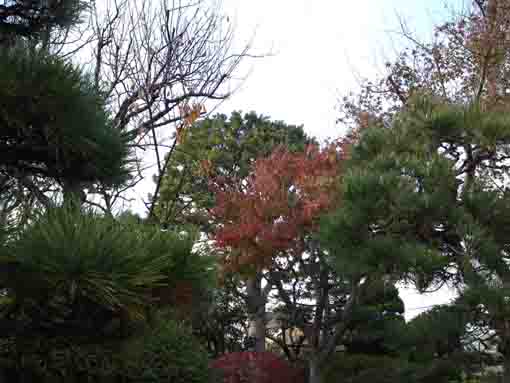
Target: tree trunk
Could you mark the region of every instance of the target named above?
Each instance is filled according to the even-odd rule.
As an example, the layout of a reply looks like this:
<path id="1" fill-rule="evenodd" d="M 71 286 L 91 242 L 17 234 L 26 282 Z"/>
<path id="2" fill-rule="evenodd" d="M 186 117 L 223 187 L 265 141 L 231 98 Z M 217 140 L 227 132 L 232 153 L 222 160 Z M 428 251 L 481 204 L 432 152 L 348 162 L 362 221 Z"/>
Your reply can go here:
<path id="1" fill-rule="evenodd" d="M 502 382 L 510 382 L 510 357 L 509 355 L 505 355 L 504 364 L 503 368 L 504 368 L 502 379 Z"/>
<path id="2" fill-rule="evenodd" d="M 321 368 L 319 361 L 317 358 L 311 358 L 309 361 L 309 376 L 308 383 L 322 383 Z"/>
<path id="3" fill-rule="evenodd" d="M 510 320 L 499 321 L 499 326 L 497 326 L 498 334 L 501 340 L 498 350 L 503 356 L 503 365 L 502 382 L 510 382 Z"/>
<path id="4" fill-rule="evenodd" d="M 487 67 L 488 71 L 487 76 L 487 90 L 489 99 L 492 103 L 496 100 L 498 93 L 498 77 L 500 66 L 496 57 L 497 53 L 498 37 L 497 29 L 498 21 L 498 0 L 489 0 L 487 7 L 487 28 L 486 35 L 487 33 L 486 41 L 489 48 L 491 50 L 489 59 L 491 61 Z"/>
<path id="5" fill-rule="evenodd" d="M 261 283 L 261 278 L 259 274 L 249 278 L 246 282 L 247 286 L 248 306 L 249 325 L 248 336 L 252 339 L 252 343 L 251 347 L 252 351 L 261 352 L 265 351 L 265 332 L 266 328 L 265 321 L 265 316 L 266 312 L 265 307 L 266 302 L 262 294 Z"/>

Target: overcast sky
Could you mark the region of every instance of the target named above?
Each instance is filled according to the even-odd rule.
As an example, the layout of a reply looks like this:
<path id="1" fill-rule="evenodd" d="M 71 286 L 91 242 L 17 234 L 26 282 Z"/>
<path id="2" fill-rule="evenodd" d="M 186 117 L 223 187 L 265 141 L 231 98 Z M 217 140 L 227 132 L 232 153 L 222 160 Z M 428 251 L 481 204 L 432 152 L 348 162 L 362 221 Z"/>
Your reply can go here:
<path id="1" fill-rule="evenodd" d="M 274 55 L 252 61 L 244 67 L 244 72 L 251 71 L 240 90 L 229 100 L 220 106 L 219 111 L 228 114 L 233 110 L 252 111 L 293 124 L 303 125 L 307 132 L 320 138 L 337 137 L 342 134 L 342 127 L 336 125 L 338 98 L 355 88 L 360 77 L 372 78 L 382 71 L 384 62 L 395 56 L 395 52 L 404 45 L 397 32 L 400 16 L 422 39 L 430 39 L 432 35 L 432 26 L 445 19 L 452 9 L 458 9 L 464 4 L 463 0 L 445 0 L 429 0 L 357 0 L 353 1 L 325 0 L 223 0 L 224 10 L 235 20 L 237 41 L 247 41 L 255 31 L 254 48 L 256 53 L 273 51 Z M 405 289 L 400 292 L 406 304 L 406 317 L 410 318 L 433 304 L 446 303 L 454 296 L 453 292 L 445 289 L 433 295 L 420 295 L 411 289 Z"/>
<path id="2" fill-rule="evenodd" d="M 325 0 L 223 0 L 224 10 L 234 17 L 236 24 L 236 40 L 243 41 L 249 39 L 255 31 L 254 48 L 256 53 L 273 51 L 274 55 L 249 62 L 252 71 L 245 81 L 242 89 L 219 109 L 228 114 L 233 110 L 252 111 L 290 123 L 303 124 L 308 133 L 321 137 L 335 137 L 341 134 L 341 127 L 336 126 L 338 98 L 355 88 L 359 77 L 373 77 L 381 72 L 384 62 L 394 56 L 403 42 L 397 33 L 400 15 L 422 38 L 430 39 L 432 35 L 432 25 L 443 19 L 452 10 L 446 8 L 457 7 L 463 0 L 357 0 L 353 1 Z M 246 62 L 244 73 L 249 68 Z"/>

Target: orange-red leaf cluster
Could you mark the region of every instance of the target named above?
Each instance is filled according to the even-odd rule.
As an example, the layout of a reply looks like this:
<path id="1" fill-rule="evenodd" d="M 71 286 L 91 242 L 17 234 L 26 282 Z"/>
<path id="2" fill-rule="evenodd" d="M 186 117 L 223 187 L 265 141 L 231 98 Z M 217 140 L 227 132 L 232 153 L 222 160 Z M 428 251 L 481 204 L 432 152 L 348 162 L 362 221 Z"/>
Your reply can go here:
<path id="1" fill-rule="evenodd" d="M 198 103 L 194 103 L 190 106 L 187 102 L 178 107 L 180 116 L 182 120 L 182 124 L 176 127 L 176 140 L 178 144 L 183 142 L 184 135 L 185 129 L 191 126 L 201 115 L 206 113 L 205 105 Z"/>
<path id="2" fill-rule="evenodd" d="M 305 233 L 314 229 L 318 217 L 332 207 L 334 194 L 341 168 L 341 162 L 347 151 L 347 141 L 341 141 L 321 149 L 316 145 L 310 145 L 305 152 L 293 153 L 281 147 L 265 158 L 258 159 L 253 165 L 251 173 L 247 179 L 241 180 L 236 184 L 223 184 L 215 179 L 216 205 L 212 210 L 212 215 L 219 225 L 214 238 L 217 247 L 236 250 L 224 259 L 224 267 L 230 271 L 237 271 L 244 265 L 248 264 L 260 269 L 271 264 L 275 256 L 287 251 L 299 250 Z"/>
<path id="3" fill-rule="evenodd" d="M 257 383 L 300 383 L 304 381 L 304 374 L 302 370 L 294 367 L 284 360 L 269 352 L 236 352 L 224 355 L 218 359 L 214 360 L 210 365 L 211 368 L 221 370 L 224 383 L 240 383 L 244 382 Z"/>

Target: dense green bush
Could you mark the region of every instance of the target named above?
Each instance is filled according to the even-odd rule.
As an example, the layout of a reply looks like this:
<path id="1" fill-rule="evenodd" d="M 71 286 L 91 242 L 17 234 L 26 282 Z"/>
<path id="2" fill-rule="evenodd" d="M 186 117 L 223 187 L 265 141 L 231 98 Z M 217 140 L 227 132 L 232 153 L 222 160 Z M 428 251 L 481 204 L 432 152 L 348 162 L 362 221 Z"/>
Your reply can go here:
<path id="1" fill-rule="evenodd" d="M 348 382 L 353 383 L 450 383 L 459 382 L 461 375 L 457 361 L 445 359 L 424 361 L 419 363 L 415 362 L 411 362 L 403 355 L 399 357 L 395 357 L 383 355 L 357 354 L 351 354 L 347 353 L 338 355 L 331 359 L 324 372 L 324 383 Z"/>
<path id="2" fill-rule="evenodd" d="M 206 351 L 192 335 L 190 329 L 184 325 L 173 320 L 161 321 L 161 322 L 147 333 L 132 341 L 126 345 L 122 363 L 123 367 L 121 373 L 127 382 L 137 383 L 142 382 L 161 383 L 165 382 L 178 383 L 202 383 L 209 382 L 210 374 L 208 367 L 208 356 Z"/>
<path id="3" fill-rule="evenodd" d="M 210 383 L 214 378 L 208 367 L 208 357 L 206 352 L 192 335 L 190 329 L 181 323 L 169 319 L 161 322 L 127 341 L 112 340 L 97 344 L 86 344 L 83 338 L 80 343 L 75 343 L 77 339 L 64 338 L 42 339 L 25 342 L 14 341 L 10 342 L 4 341 L 0 346 L 0 381 L 17 382 L 33 381 L 59 383 L 103 382 L 108 383 Z"/>
<path id="4" fill-rule="evenodd" d="M 347 381 L 353 383 L 363 383 L 367 382 L 376 383 L 392 383 L 397 382 L 400 370 L 399 366 L 401 362 L 400 359 L 379 355 L 351 354 L 342 354 L 332 359 L 328 365 L 324 373 L 324 383 L 334 383 Z"/>

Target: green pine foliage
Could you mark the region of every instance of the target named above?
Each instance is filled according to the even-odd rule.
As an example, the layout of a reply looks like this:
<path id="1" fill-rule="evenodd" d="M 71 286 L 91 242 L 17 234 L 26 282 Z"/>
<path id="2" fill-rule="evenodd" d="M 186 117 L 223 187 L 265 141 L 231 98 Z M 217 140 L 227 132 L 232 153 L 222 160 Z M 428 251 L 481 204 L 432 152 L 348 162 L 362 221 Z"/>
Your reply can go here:
<path id="1" fill-rule="evenodd" d="M 128 138 L 112 127 L 102 99 L 87 76 L 71 64 L 37 49 L 28 49 L 22 45 L 0 52 L 0 146 L 0 165 L 8 168 L 12 174 L 37 175 L 54 179 L 58 181 L 79 182 L 121 182 L 127 175 L 128 150 L 127 145 Z"/>
<path id="2" fill-rule="evenodd" d="M 364 131 L 359 143 L 354 147 L 346 174 L 342 178 L 338 209 L 329 217 L 325 218 L 321 228 L 322 241 L 332 250 L 334 260 L 343 269 L 365 273 L 377 273 L 381 275 L 392 275 L 396 280 L 414 276 L 426 276 L 424 288 L 450 263 L 441 251 L 441 241 L 444 231 L 453 223 L 460 220 L 458 212 L 452 208 L 457 202 L 457 187 L 459 183 L 453 161 L 438 151 L 435 135 L 437 131 L 435 123 L 418 124 L 423 115 L 411 111 L 396 118 L 391 129 L 374 127 Z M 424 111 L 426 117 L 436 118 L 436 114 Z"/>
<path id="3" fill-rule="evenodd" d="M 354 307 L 352 318 L 349 325 L 350 329 L 347 336 L 341 341 L 348 353 L 356 354 L 394 356 L 401 353 L 402 339 L 405 329 L 405 321 L 403 316 L 404 310 L 404 304 L 396 287 L 388 283 L 378 281 L 373 283 L 368 296 L 363 299 L 363 303 Z"/>
<path id="4" fill-rule="evenodd" d="M 342 180 L 338 209 L 321 223 L 321 237 L 338 269 L 371 277 L 390 276 L 395 280 L 412 282 L 422 291 L 448 282 L 462 288 L 464 298 L 456 303 L 461 311 L 478 312 L 477 320 L 493 328 L 500 337 L 499 350 L 510 360 L 509 338 L 505 329 L 508 322 L 508 286 L 510 271 L 508 249 L 509 194 L 506 186 L 510 143 L 510 120 L 507 113 L 483 110 L 477 105 L 464 105 L 446 104 L 432 98 L 417 95 L 394 119 L 391 127 L 372 126 L 361 132 L 360 141 L 354 146 L 347 171 Z M 462 333 L 462 325 L 454 320 L 433 319 L 436 326 L 430 332 L 438 335 L 456 330 Z M 414 339 L 418 344 L 431 335 L 423 333 L 422 340 Z M 448 313 L 441 311 L 441 317 Z"/>
<path id="5" fill-rule="evenodd" d="M 99 183 L 103 186 L 117 186 L 128 180 L 131 170 L 130 146 L 133 138 L 114 128 L 100 89 L 96 89 L 89 75 L 68 61 L 54 56 L 48 44 L 53 31 L 71 28 L 78 20 L 87 3 L 79 0 L 16 1 L 0 4 L 0 168 L 3 180 L 0 196 L 10 199 L 0 201 L 3 207 L 0 225 L 0 285 L 2 292 L 0 303 L 0 380 L 12 382 L 40 381 L 45 382 L 150 382 L 204 382 L 208 380 L 207 355 L 182 320 L 180 299 L 188 301 L 207 291 L 213 282 L 214 263 L 211 257 L 202 255 L 193 250 L 198 235 L 191 230 L 180 232 L 168 231 L 128 214 L 117 217 L 99 215 L 80 206 L 82 190 Z M 41 195 L 47 187 L 59 184 L 64 193 L 64 206 L 56 207 L 46 201 L 56 195 Z M 40 211 L 24 210 L 24 192 L 33 192 L 45 208 Z M 163 320 L 159 317 L 170 308 L 173 314 Z"/>
<path id="6" fill-rule="evenodd" d="M 208 289 L 213 280 L 213 264 L 211 258 L 194 253 L 192 249 L 195 238 L 190 233 L 182 234 L 164 231 L 157 227 L 127 219 L 117 220 L 80 209 L 63 207 L 49 210 L 23 230 L 21 234 L 3 244 L 0 250 L 0 283 L 6 293 L 0 304 L 0 375 L 14 382 L 23 380 L 77 382 L 84 377 L 88 379 L 123 379 L 127 382 L 151 381 L 158 382 L 170 376 L 177 381 L 204 382 L 207 376 L 207 354 L 183 324 L 172 321 L 176 314 L 160 319 L 163 312 L 178 310 L 180 302 L 167 300 L 182 282 L 193 285 L 193 294 Z"/>
<path id="7" fill-rule="evenodd" d="M 364 383 L 368 382 L 377 383 L 393 383 L 400 382 L 399 371 L 403 364 L 402 360 L 396 359 L 388 356 L 380 355 L 358 354 L 340 354 L 334 356 L 329 362 L 323 374 L 323 383 L 347 382 L 354 383 Z"/>
<path id="8" fill-rule="evenodd" d="M 472 355 L 463 349 L 466 332 L 467 316 L 465 311 L 455 305 L 450 306 L 440 306 L 421 314 L 406 324 L 402 320 L 397 322 L 394 317 L 376 319 L 367 317 L 358 319 L 362 325 L 358 327 L 358 337 L 364 347 L 355 344 L 346 343 L 345 351 L 331 357 L 324 371 L 324 382 L 346 381 L 350 382 L 399 383 L 446 383 L 461 382 L 462 372 L 467 370 L 473 360 Z M 369 314 L 373 305 L 361 306 L 358 311 Z"/>
<path id="9" fill-rule="evenodd" d="M 179 281 L 205 283 L 211 270 L 209 266 L 210 261 L 191 252 L 193 238 L 162 231 L 157 227 L 120 223 L 111 218 L 98 216 L 93 213 L 64 208 L 49 211 L 22 232 L 19 238 L 4 245 L 0 261 L 3 271 L 2 285 L 8 288 L 13 301 L 3 311 L 9 312 L 14 322 L 22 321 L 22 334 L 67 331 L 79 335 L 99 335 L 102 331 L 111 332 L 114 319 L 119 318 L 135 321 L 146 318 L 149 310 L 159 302 L 158 291 L 166 287 L 166 293 Z"/>
<path id="10" fill-rule="evenodd" d="M 63 28 L 68 28 L 80 22 L 83 12 L 88 6 L 87 1 L 77 0 L 53 0 L 41 1 L 12 0 L 3 2 L 0 15 L 0 43 L 4 43 L 9 40 L 16 39 L 21 37 L 25 38 L 36 39 L 41 38 L 43 33 L 45 33 L 52 29 Z"/>

